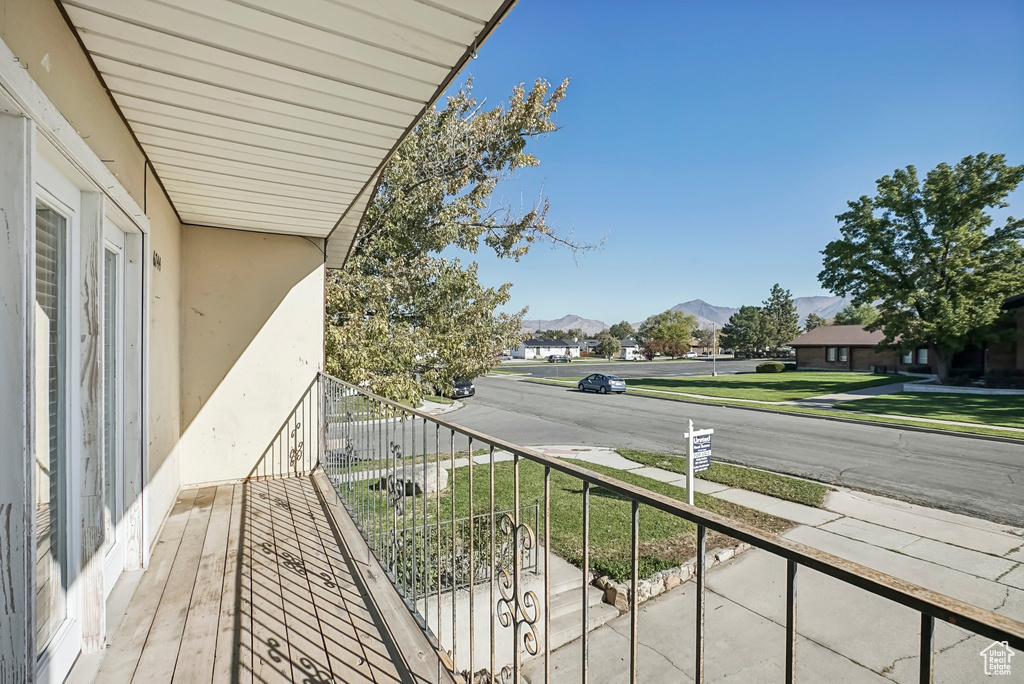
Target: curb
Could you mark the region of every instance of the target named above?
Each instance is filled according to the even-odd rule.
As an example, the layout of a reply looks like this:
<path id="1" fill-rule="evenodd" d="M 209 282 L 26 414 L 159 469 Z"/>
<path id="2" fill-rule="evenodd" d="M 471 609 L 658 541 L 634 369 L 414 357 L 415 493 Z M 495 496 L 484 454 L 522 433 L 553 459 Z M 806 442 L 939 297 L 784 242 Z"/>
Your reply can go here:
<path id="1" fill-rule="evenodd" d="M 978 434 L 953 430 L 945 430 L 916 426 L 840 417 L 828 416 L 798 412 L 781 411 L 769 408 L 732 404 L 716 403 L 712 401 L 691 400 L 688 396 L 680 399 L 643 394 L 631 394 L 627 391 L 624 396 L 631 396 L 639 398 L 667 401 L 678 403 L 688 403 L 714 407 L 753 411 L 772 414 L 873 426 L 939 435 L 963 437 L 981 440 L 1013 444 L 1024 444 L 1024 436 L 1020 439 L 999 436 Z M 531 384 L 546 385 L 547 383 L 534 382 Z M 572 385 L 567 385 L 567 389 L 572 389 Z"/>

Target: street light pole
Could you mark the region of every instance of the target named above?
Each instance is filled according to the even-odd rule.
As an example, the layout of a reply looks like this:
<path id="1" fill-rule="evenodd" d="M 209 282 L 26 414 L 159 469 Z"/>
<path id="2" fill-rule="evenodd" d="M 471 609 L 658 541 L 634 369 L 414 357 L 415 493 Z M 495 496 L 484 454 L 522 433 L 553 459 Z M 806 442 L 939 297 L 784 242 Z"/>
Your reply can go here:
<path id="1" fill-rule="evenodd" d="M 716 364 L 717 348 L 717 332 L 716 325 L 717 324 L 713 323 L 713 347 L 712 351 L 713 367 L 713 376 L 717 376 Z"/>

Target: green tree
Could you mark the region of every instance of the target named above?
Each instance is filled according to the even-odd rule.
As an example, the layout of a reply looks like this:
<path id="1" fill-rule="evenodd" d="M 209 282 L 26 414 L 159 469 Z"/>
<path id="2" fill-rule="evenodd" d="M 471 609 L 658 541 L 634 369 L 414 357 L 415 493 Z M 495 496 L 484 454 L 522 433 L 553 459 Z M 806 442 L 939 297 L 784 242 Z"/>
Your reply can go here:
<path id="1" fill-rule="evenodd" d="M 739 310 L 730 317 L 729 322 L 721 328 L 723 335 L 728 338 L 730 346 L 735 350 L 739 351 L 756 352 L 766 349 L 768 345 L 764 332 L 760 308 L 753 306 L 741 306 Z"/>
<path id="2" fill-rule="evenodd" d="M 834 325 L 855 325 L 868 326 L 875 322 L 878 318 L 878 311 L 871 303 L 864 303 L 857 305 L 850 303 L 835 314 L 834 321 Z"/>
<path id="3" fill-rule="evenodd" d="M 564 331 L 562 334 L 564 340 L 582 340 L 587 337 L 583 330 L 578 328 L 575 328 Z"/>
<path id="4" fill-rule="evenodd" d="M 368 206 L 345 269 L 330 271 L 327 284 L 326 335 L 327 371 L 395 399 L 414 401 L 427 392 L 450 389 L 457 378 L 478 376 L 490 368 L 501 349 L 515 346 L 522 340 L 521 323 L 525 310 L 509 315 L 496 310 L 510 300 L 510 283 L 492 289 L 478 283 L 476 264 L 441 257 L 440 252 L 452 246 L 474 254 L 483 246 L 502 258 L 521 259 L 536 241 L 545 240 L 575 249 L 588 249 L 556 234 L 546 222 L 547 200 L 542 196 L 536 205 L 521 212 L 491 200 L 498 182 L 540 162 L 526 150 L 528 141 L 556 130 L 553 117 L 566 92 L 567 80 L 555 88 L 540 79 L 529 89 L 518 85 L 507 102 L 486 110 L 473 96 L 471 82 L 448 98 L 445 108 L 429 108 L 414 131 L 401 144 L 382 171 L 378 190 Z"/>
<path id="5" fill-rule="evenodd" d="M 644 353 L 678 357 L 689 351 L 693 332 L 697 326 L 696 317 L 671 309 L 646 319 L 637 332 L 637 339 Z"/>
<path id="6" fill-rule="evenodd" d="M 619 340 L 628 339 L 635 336 L 636 332 L 632 325 L 625 320 L 612 325 L 608 331 L 611 336 Z"/>
<path id="7" fill-rule="evenodd" d="M 717 333 L 712 327 L 706 327 L 697 331 L 696 338 L 703 350 L 706 352 L 710 349 L 713 349 L 717 337 Z"/>
<path id="8" fill-rule="evenodd" d="M 565 338 L 567 334 L 563 331 L 554 329 L 538 329 L 534 335 L 534 339 L 547 340 L 560 340 Z"/>
<path id="9" fill-rule="evenodd" d="M 1024 219 L 1007 218 L 1004 225 L 994 228 L 990 208 L 1007 208 L 1006 198 L 1024 180 L 1024 166 L 1008 166 L 1002 154 L 966 156 L 954 167 L 943 163 L 928 172 L 922 184 L 913 165 L 899 170 L 876 181 L 877 195 L 848 202 L 848 211 L 837 216 L 842 237 L 826 245 L 820 280 L 825 287 L 839 295 L 852 295 L 855 303 L 878 302 L 878 318 L 867 327 L 884 332 L 884 344 L 926 345 L 935 359 L 940 379 L 946 380 L 951 357 L 970 343 L 985 341 L 1006 297 L 1019 292 L 1024 278 Z"/>
<path id="10" fill-rule="evenodd" d="M 767 348 L 774 350 L 786 345 L 800 334 L 799 317 L 790 291 L 782 288 L 779 284 L 775 284 L 770 291 L 769 298 L 763 302 L 760 313 L 762 330 Z"/>
<path id="11" fill-rule="evenodd" d="M 815 313 L 810 313 L 805 320 L 804 330 L 808 332 L 818 327 L 826 326 L 830 324 L 828 320 Z"/>
<path id="12" fill-rule="evenodd" d="M 618 355 L 620 350 L 620 341 L 608 333 L 602 333 L 598 338 L 598 343 L 595 349 L 598 355 L 610 359 L 614 356 Z"/>

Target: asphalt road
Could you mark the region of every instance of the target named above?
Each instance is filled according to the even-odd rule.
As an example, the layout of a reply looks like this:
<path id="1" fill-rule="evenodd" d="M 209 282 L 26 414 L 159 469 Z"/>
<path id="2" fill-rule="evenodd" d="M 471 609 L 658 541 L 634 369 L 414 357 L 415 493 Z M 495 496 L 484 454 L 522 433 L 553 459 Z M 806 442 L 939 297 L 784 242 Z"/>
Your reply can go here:
<path id="1" fill-rule="evenodd" d="M 689 417 L 700 428 L 715 428 L 713 458 L 890 496 L 1014 525 L 1024 526 L 1024 446 L 951 435 L 941 435 L 787 415 L 660 400 L 638 396 L 581 394 L 575 390 L 518 381 L 511 377 L 488 377 L 475 380 L 477 392 L 464 408 L 445 417 L 453 422 L 526 446 L 563 444 L 634 448 L 675 453 L 685 451 L 682 437 Z"/>
<path id="2" fill-rule="evenodd" d="M 735 360 L 730 358 L 717 360 L 713 367 L 711 360 L 671 361 L 639 362 L 635 361 L 615 362 L 609 363 L 591 362 L 523 364 L 521 370 L 518 364 L 507 363 L 502 365 L 502 370 L 518 370 L 536 377 L 578 377 L 601 371 L 626 378 L 673 377 L 695 375 L 711 375 L 714 369 L 720 374 L 729 374 L 741 372 L 753 372 L 756 366 L 765 360 Z"/>

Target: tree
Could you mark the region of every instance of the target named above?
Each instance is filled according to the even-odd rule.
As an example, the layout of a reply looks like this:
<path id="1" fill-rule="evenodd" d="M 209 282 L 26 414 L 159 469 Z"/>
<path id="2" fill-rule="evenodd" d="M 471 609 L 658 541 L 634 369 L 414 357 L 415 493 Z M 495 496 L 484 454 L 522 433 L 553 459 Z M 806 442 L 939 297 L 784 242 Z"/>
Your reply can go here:
<path id="1" fill-rule="evenodd" d="M 830 324 L 828 320 L 815 313 L 811 313 L 806 318 L 804 326 L 806 333 L 818 327 L 826 326 Z"/>
<path id="2" fill-rule="evenodd" d="M 535 339 L 546 340 L 560 340 L 566 338 L 566 334 L 563 330 L 552 329 L 544 330 L 539 328 L 534 335 Z"/>
<path id="3" fill-rule="evenodd" d="M 563 339 L 570 340 L 582 340 L 586 338 L 585 332 L 581 329 L 577 328 L 573 328 L 568 330 L 563 333 Z"/>
<path id="4" fill-rule="evenodd" d="M 710 349 L 712 349 L 712 353 L 715 353 L 714 346 L 716 341 L 717 335 L 716 331 L 710 327 L 706 327 L 697 331 L 696 338 L 703 350 L 706 352 Z"/>
<path id="5" fill-rule="evenodd" d="M 518 85 L 507 102 L 487 110 L 473 96 L 471 82 L 448 98 L 444 109 L 428 108 L 416 129 L 401 144 L 382 171 L 378 188 L 367 208 L 345 269 L 329 271 L 327 287 L 326 318 L 327 370 L 332 373 L 394 399 L 414 401 L 427 392 L 449 389 L 457 378 L 472 378 L 489 370 L 501 349 L 517 345 L 522 340 L 521 323 L 525 310 L 512 314 L 496 313 L 510 298 L 510 283 L 492 289 L 478 283 L 476 264 L 439 256 L 449 246 L 473 253 L 485 246 L 501 258 L 521 259 L 538 239 L 576 249 L 589 249 L 555 233 L 546 221 L 548 201 L 542 196 L 537 204 L 522 211 L 491 201 L 498 182 L 540 162 L 526 148 L 529 140 L 556 130 L 553 117 L 566 92 L 567 80 L 555 88 L 540 79 L 529 90 Z"/>
<path id="6" fill-rule="evenodd" d="M 799 317 L 790 291 L 782 288 L 776 283 L 772 288 L 768 299 L 763 302 L 760 313 L 762 332 L 767 348 L 774 350 L 786 345 L 800 334 Z"/>
<path id="7" fill-rule="evenodd" d="M 620 350 L 620 341 L 608 333 L 602 333 L 598 338 L 598 343 L 595 349 L 598 355 L 606 358 L 610 360 L 613 356 L 618 355 Z"/>
<path id="8" fill-rule="evenodd" d="M 848 202 L 848 211 L 837 216 L 842 238 L 827 244 L 819 279 L 828 290 L 843 296 L 852 294 L 854 303 L 877 302 L 878 318 L 866 327 L 885 332 L 882 344 L 891 345 L 899 338 L 901 345 L 927 346 L 935 360 L 939 379 L 946 380 L 951 357 L 971 343 L 986 342 L 1005 298 L 1019 291 L 1024 280 L 1024 219 L 1007 218 L 1003 226 L 994 228 L 989 209 L 1009 207 L 1006 198 L 1024 180 L 1024 166 L 1008 166 L 1002 154 L 966 156 L 954 167 L 943 163 L 928 172 L 922 184 L 913 165 L 899 170 L 876 181 L 877 195 Z"/>
<path id="9" fill-rule="evenodd" d="M 878 317 L 878 312 L 873 305 L 869 303 L 865 303 L 858 305 L 851 303 L 836 313 L 834 320 L 834 325 L 856 325 L 867 326 L 875 322 Z"/>
<path id="10" fill-rule="evenodd" d="M 643 322 L 637 332 L 637 339 L 644 353 L 650 355 L 659 354 L 675 357 L 680 356 L 689 351 L 693 332 L 697 325 L 696 317 L 671 309 L 650 317 Z"/>
<path id="11" fill-rule="evenodd" d="M 619 340 L 634 338 L 636 332 L 632 325 L 628 322 L 624 320 L 620 322 L 612 325 L 608 331 L 611 336 Z"/>
<path id="12" fill-rule="evenodd" d="M 730 317 L 729 322 L 721 328 L 723 335 L 728 338 L 730 346 L 736 351 L 762 351 L 768 346 L 764 332 L 760 308 L 753 306 L 741 306 L 739 310 Z"/>

